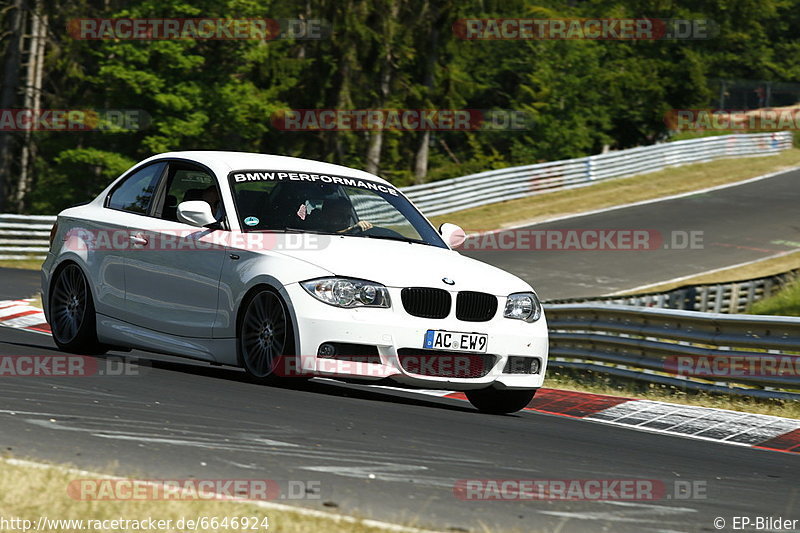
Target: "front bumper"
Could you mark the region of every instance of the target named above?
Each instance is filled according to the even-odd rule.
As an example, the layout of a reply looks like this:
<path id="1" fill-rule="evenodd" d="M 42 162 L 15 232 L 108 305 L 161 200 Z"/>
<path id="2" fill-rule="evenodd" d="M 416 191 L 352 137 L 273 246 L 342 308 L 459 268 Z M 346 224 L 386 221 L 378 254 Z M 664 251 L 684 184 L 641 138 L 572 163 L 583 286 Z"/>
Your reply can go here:
<path id="1" fill-rule="evenodd" d="M 490 386 L 513 389 L 534 389 L 542 385 L 546 368 L 548 352 L 547 326 L 544 316 L 534 323 L 504 318 L 502 314 L 506 298 L 500 296 L 497 315 L 488 322 L 469 322 L 456 319 L 453 312 L 445 319 L 426 319 L 410 315 L 404 311 L 399 288 L 388 288 L 393 306 L 388 309 L 364 308 L 346 309 L 338 308 L 319 301 L 310 295 L 298 283 L 285 286 L 294 311 L 297 328 L 299 365 L 303 372 L 310 372 L 321 376 L 357 378 L 368 380 L 389 379 L 400 384 L 439 389 L 464 390 L 484 388 Z M 459 332 L 488 334 L 487 354 L 494 355 L 494 363 L 485 375 L 478 377 L 444 377 L 415 373 L 405 370 L 398 356 L 398 349 L 414 349 L 426 354 L 422 347 L 427 330 L 445 330 Z M 377 347 L 380 363 L 356 357 L 351 360 L 331 359 L 316 356 L 322 343 L 347 343 Z M 539 372 L 530 374 L 503 373 L 509 356 L 539 358 Z M 460 352 L 451 352 L 457 366 L 460 359 L 469 362 L 472 358 Z"/>

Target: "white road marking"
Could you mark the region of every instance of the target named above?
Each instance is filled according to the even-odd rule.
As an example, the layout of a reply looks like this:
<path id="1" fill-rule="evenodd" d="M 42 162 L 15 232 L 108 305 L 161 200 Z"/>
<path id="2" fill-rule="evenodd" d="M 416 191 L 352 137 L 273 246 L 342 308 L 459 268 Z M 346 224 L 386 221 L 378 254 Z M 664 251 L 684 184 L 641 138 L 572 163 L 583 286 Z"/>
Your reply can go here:
<path id="1" fill-rule="evenodd" d="M 360 479 L 368 479 L 389 482 L 409 482 L 421 486 L 443 487 L 452 489 L 457 480 L 456 478 L 447 478 L 419 475 L 412 475 L 413 472 L 421 472 L 429 470 L 427 466 L 391 463 L 374 463 L 369 465 L 349 466 L 321 466 L 299 467 L 303 470 L 326 473 L 346 477 Z"/>
<path id="2" fill-rule="evenodd" d="M 50 335 L 49 333 L 28 328 L 41 327 L 47 327 L 44 312 L 39 308 L 30 304 L 31 300 L 9 300 L 7 301 L 0 301 L 0 326 L 23 329 L 40 334 Z M 31 313 L 20 317 L 12 318 L 6 318 L 16 314 L 30 312 Z"/>
<path id="3" fill-rule="evenodd" d="M 259 465 L 253 464 L 244 464 L 224 459 L 221 459 L 221 462 L 239 468 L 251 470 L 257 470 L 261 468 Z"/>
<path id="4" fill-rule="evenodd" d="M 691 513 L 697 513 L 696 509 L 685 507 L 678 507 L 636 502 L 606 501 L 599 501 L 594 503 L 628 508 L 619 512 L 610 511 L 537 511 L 541 514 L 581 520 L 602 520 L 614 522 L 638 522 L 661 523 L 658 519 L 650 520 L 651 517 L 663 517 L 680 514 Z"/>
<path id="5" fill-rule="evenodd" d="M 585 417 L 583 419 L 648 432 L 749 447 L 800 428 L 800 420 L 789 419 L 780 417 L 703 407 L 674 404 L 644 400 L 633 400 Z M 667 420 L 675 421 L 672 426 L 660 428 L 651 425 L 659 420 L 663 422 Z"/>
<path id="6" fill-rule="evenodd" d="M 645 292 L 651 288 L 666 284 L 677 283 L 699 276 L 716 273 L 727 270 L 743 267 L 784 256 L 797 252 L 797 250 L 789 250 L 777 254 L 749 261 L 727 266 L 678 277 L 662 281 L 642 285 L 603 295 L 604 297 L 619 296 L 626 295 L 630 293 Z"/>
<path id="7" fill-rule="evenodd" d="M 276 446 L 297 447 L 295 444 L 267 439 L 254 440 L 252 445 L 248 443 L 240 444 L 199 437 L 193 439 L 168 437 L 152 434 L 125 431 L 101 430 L 94 428 L 70 427 L 52 419 L 45 420 L 39 419 L 25 419 L 28 423 L 49 429 L 88 433 L 92 436 L 100 438 L 182 446 L 210 449 L 215 449 L 231 451 L 260 451 L 265 442 L 269 442 L 268 446 Z"/>
<path id="8" fill-rule="evenodd" d="M 139 442 L 146 442 L 160 444 L 168 444 L 180 446 L 185 446 L 210 449 L 217 449 L 233 451 L 240 450 L 241 446 L 226 444 L 215 441 L 210 441 L 206 442 L 198 440 L 181 439 L 162 437 L 147 437 L 139 435 L 132 435 L 118 434 L 118 432 L 101 432 L 99 433 L 92 433 L 92 436 L 109 439 L 123 440 L 127 440 Z M 289 443 L 281 443 L 277 441 L 270 441 L 270 446 L 284 446 L 293 447 L 297 445 Z"/>
<path id="9" fill-rule="evenodd" d="M 23 312 L 31 311 L 37 309 L 24 303 L 15 303 L 17 304 L 7 306 L 7 307 L 0 308 L 0 319 Z"/>
<path id="10" fill-rule="evenodd" d="M 161 433 L 144 432 L 133 430 L 121 430 L 105 429 L 109 425 L 100 419 L 85 418 L 84 422 L 93 422 L 104 427 L 85 427 L 66 425 L 78 417 L 71 415 L 61 415 L 53 413 L 33 413 L 46 418 L 39 419 L 29 418 L 23 419 L 27 423 L 51 430 L 81 432 L 96 438 L 179 446 L 238 453 L 266 454 L 272 456 L 284 456 L 302 459 L 307 464 L 311 462 L 362 463 L 366 460 L 373 460 L 372 464 L 385 465 L 392 459 L 404 459 L 402 455 L 359 450 L 355 457 L 353 450 L 342 447 L 319 450 L 286 442 L 250 435 L 221 435 L 212 437 L 188 435 L 186 430 L 178 430 L 182 435 L 165 435 Z M 447 460 L 450 464 L 464 464 L 468 462 L 455 457 L 429 456 L 425 460 L 438 465 Z M 131 421 L 109 420 L 109 422 L 123 428 L 126 423 L 139 428 L 145 422 Z M 443 482 L 425 478 L 425 484 L 440 486 Z M 405 457 L 410 460 L 419 459 L 412 457 Z M 402 480 L 409 480 L 406 475 Z M 455 481 L 449 480 L 450 486 Z M 169 428 L 158 428 L 165 430 Z"/>

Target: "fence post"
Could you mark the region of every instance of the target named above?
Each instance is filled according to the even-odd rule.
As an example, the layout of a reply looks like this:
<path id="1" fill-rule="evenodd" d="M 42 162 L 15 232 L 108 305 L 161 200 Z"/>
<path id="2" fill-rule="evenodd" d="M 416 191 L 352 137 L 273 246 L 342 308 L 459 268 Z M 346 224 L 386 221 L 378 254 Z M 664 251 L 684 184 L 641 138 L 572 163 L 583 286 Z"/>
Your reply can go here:
<path id="1" fill-rule="evenodd" d="M 594 156 L 589 156 L 585 158 L 585 169 L 587 178 L 586 181 L 594 181 L 595 177 L 595 167 Z"/>

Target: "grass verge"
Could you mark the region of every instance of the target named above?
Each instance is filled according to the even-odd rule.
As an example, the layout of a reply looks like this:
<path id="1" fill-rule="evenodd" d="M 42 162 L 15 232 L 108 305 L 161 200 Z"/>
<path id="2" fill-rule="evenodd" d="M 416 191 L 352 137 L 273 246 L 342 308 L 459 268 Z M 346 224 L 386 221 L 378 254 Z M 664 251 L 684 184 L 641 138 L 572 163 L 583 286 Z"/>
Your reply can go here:
<path id="1" fill-rule="evenodd" d="M 623 295 L 647 292 L 665 292 L 682 286 L 734 282 L 775 275 L 791 271 L 800 267 L 800 250 L 770 257 L 743 265 L 738 265 L 710 271 L 692 276 L 683 277 L 676 280 L 652 285 L 645 288 L 638 288 L 634 291 L 624 291 L 616 294 Z"/>
<path id="2" fill-rule="evenodd" d="M 30 305 L 31 305 L 40 309 L 43 309 L 42 298 L 41 292 L 37 292 L 36 294 L 31 296 L 31 300 Z"/>
<path id="3" fill-rule="evenodd" d="M 0 268 L 11 268 L 33 270 L 40 270 L 42 265 L 43 261 L 39 260 L 0 260 Z"/>
<path id="4" fill-rule="evenodd" d="M 295 533 L 307 532 L 360 533 L 385 533 L 387 529 L 374 526 L 363 519 L 332 514 L 328 517 L 307 515 L 289 510 L 275 509 L 244 502 L 208 501 L 159 501 L 147 500 L 125 501 L 82 501 L 73 499 L 67 492 L 70 481 L 90 478 L 77 472 L 55 467 L 46 468 L 25 464 L 12 464 L 5 460 L 0 460 L 0 516 L 7 521 L 15 518 L 32 521 L 31 532 L 42 516 L 52 520 L 82 520 L 85 526 L 92 520 L 146 520 L 150 518 L 171 521 L 171 527 L 157 529 L 163 532 L 179 532 L 191 530 L 205 532 L 228 531 L 266 531 L 266 523 L 270 532 Z M 43 531 L 108 531 L 123 532 L 144 530 L 128 522 L 124 527 L 80 527 L 76 524 L 44 527 Z M 208 527 L 180 527 L 179 520 L 195 520 L 199 517 L 216 517 L 218 521 L 216 527 L 207 520 Z M 236 527 L 220 527 L 220 523 L 226 516 L 229 521 L 234 517 L 252 517 L 256 519 L 250 522 L 250 528 Z M 22 527 L 0 526 L 0 532 L 23 531 Z M 414 531 L 411 527 L 406 528 L 398 527 L 395 531 Z M 251 529 L 254 522 L 259 526 Z"/>
<path id="5" fill-rule="evenodd" d="M 526 198 L 496 203 L 431 218 L 435 226 L 445 222 L 458 224 L 469 232 L 486 231 L 506 227 L 533 223 L 547 219 L 672 195 L 735 182 L 800 165 L 800 149 L 793 148 L 772 156 L 729 159 L 669 168 L 662 171 L 625 178 L 606 180 L 590 186 L 547 193 Z"/>
<path id="6" fill-rule="evenodd" d="M 784 287 L 777 293 L 770 297 L 754 303 L 747 311 L 749 314 L 766 315 L 800 316 L 800 279 L 796 279 Z"/>
<path id="7" fill-rule="evenodd" d="M 787 418 L 800 419 L 800 402 L 796 401 L 753 398 L 730 395 L 711 394 L 704 392 L 688 391 L 672 386 L 638 382 L 590 371 L 581 371 L 566 369 L 552 369 L 547 372 L 544 387 L 633 398 L 730 410 L 743 412 L 776 416 Z"/>

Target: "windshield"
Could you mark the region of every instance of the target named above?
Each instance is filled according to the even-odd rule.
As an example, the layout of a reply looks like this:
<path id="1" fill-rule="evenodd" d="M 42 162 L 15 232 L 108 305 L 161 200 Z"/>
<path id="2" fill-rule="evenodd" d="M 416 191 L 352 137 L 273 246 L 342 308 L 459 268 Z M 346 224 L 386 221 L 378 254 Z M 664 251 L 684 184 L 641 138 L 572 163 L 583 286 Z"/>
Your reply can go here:
<path id="1" fill-rule="evenodd" d="M 240 223 L 244 231 L 271 231 L 316 233 L 367 238 L 387 239 L 425 244 L 445 248 L 447 247 L 438 234 L 418 211 L 391 185 L 360 179 L 341 176 L 273 170 L 244 170 L 231 172 L 229 178 Z"/>

